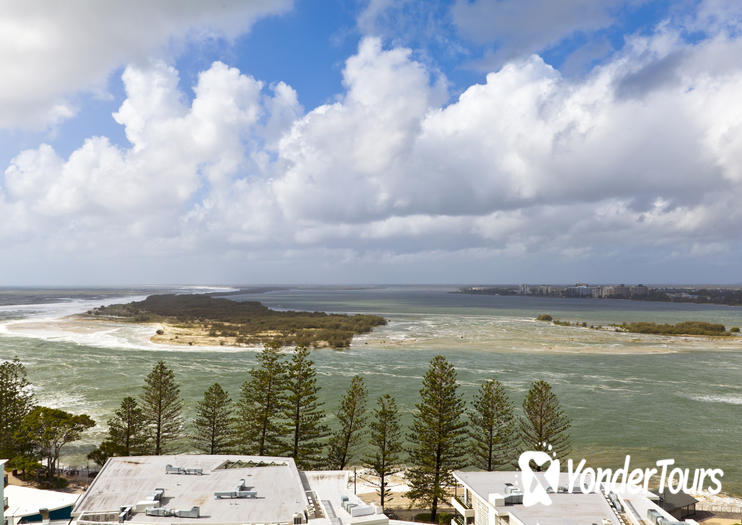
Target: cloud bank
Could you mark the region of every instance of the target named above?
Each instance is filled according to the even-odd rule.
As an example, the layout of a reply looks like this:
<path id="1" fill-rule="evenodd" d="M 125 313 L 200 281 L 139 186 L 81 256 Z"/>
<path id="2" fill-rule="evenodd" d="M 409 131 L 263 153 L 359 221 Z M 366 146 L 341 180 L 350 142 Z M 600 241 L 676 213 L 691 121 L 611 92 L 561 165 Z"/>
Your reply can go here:
<path id="1" fill-rule="evenodd" d="M 631 37 L 622 51 L 580 80 L 566 78 L 535 55 L 509 62 L 449 103 L 445 77 L 414 59 L 410 49 L 385 47 L 378 38 L 365 38 L 343 68 L 344 90 L 333 103 L 307 110 L 299 105 L 296 91 L 284 83 L 269 85 L 218 61 L 199 75 L 192 103 L 178 89 L 178 72 L 161 61 L 127 66 L 122 76 L 127 96 L 113 117 L 124 129 L 130 144 L 123 148 L 102 137 L 91 137 L 65 158 L 47 144 L 19 153 L 5 171 L 0 196 L 0 237 L 5 246 L 28 247 L 63 258 L 95 252 L 132 257 L 148 254 L 174 261 L 208 253 L 230 258 L 230 271 L 250 281 L 250 261 L 306 261 L 329 256 L 344 265 L 424 264 L 432 258 L 453 262 L 465 258 L 495 265 L 501 260 L 600 261 L 614 256 L 632 264 L 714 259 L 739 260 L 742 190 L 742 66 L 739 62 L 742 40 L 726 30 L 691 45 L 676 30 L 662 25 L 652 35 Z M 298 266 L 294 282 L 310 276 Z M 455 271 L 449 279 L 465 281 L 467 277 Z"/>
<path id="2" fill-rule="evenodd" d="M 22 127 L 40 129 L 75 115 L 74 95 L 81 90 L 105 95 L 107 78 L 112 71 L 129 63 L 144 63 L 153 55 L 169 55 L 182 45 L 186 37 L 200 39 L 211 37 L 233 38 L 244 32 L 260 17 L 284 12 L 291 7 L 292 0 L 230 0 L 215 2 L 195 0 L 165 0 L 161 1 L 131 0 L 124 2 L 91 2 L 83 0 L 71 0 L 62 2 L 3 1 L 0 5 L 0 70 L 2 74 L 0 85 L 0 128 Z"/>
<path id="3" fill-rule="evenodd" d="M 563 39 L 578 32 L 588 34 L 607 27 L 614 23 L 614 13 L 619 8 L 641 3 L 641 0 L 563 0 L 556 2 L 549 0 L 534 0 L 527 2 L 516 0 L 456 0 L 451 10 L 453 19 L 460 33 L 471 40 L 483 44 L 496 44 L 496 50 L 489 52 L 482 62 L 492 67 L 499 66 L 505 61 L 553 46 Z"/>

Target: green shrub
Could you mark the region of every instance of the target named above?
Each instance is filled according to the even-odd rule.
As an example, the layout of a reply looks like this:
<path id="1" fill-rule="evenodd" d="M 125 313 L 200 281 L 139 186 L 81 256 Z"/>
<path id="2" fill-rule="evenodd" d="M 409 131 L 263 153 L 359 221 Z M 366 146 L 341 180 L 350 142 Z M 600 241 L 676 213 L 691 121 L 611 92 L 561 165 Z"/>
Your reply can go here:
<path id="1" fill-rule="evenodd" d="M 740 333 L 740 328 L 738 327 L 732 327 L 730 330 L 731 333 Z"/>
<path id="2" fill-rule="evenodd" d="M 730 335 L 723 324 L 711 323 L 699 321 L 685 321 L 674 325 L 670 324 L 660 324 L 648 322 L 642 322 L 624 323 L 621 327 L 628 332 L 648 334 L 671 335 L 698 335 L 721 336 Z"/>
<path id="3" fill-rule="evenodd" d="M 449 525 L 454 516 L 453 514 L 445 512 L 439 512 L 437 517 L 437 521 L 439 525 Z M 414 515 L 413 521 L 418 522 L 433 523 L 431 520 L 431 516 L 430 512 L 425 512 Z"/>

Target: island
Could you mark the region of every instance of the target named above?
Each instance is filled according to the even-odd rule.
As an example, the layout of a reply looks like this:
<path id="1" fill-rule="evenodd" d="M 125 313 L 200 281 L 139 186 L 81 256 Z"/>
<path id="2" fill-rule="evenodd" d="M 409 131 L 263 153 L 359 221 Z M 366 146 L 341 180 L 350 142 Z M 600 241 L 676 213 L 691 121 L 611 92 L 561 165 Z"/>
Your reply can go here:
<path id="1" fill-rule="evenodd" d="M 550 322 L 557 326 L 567 326 L 587 328 L 599 330 L 610 330 L 618 332 L 624 332 L 660 335 L 729 337 L 740 333 L 740 327 L 733 327 L 727 331 L 725 325 L 717 323 L 712 323 L 701 321 L 685 321 L 674 324 L 646 322 L 635 322 L 616 324 L 612 324 L 607 327 L 600 325 L 589 325 L 585 322 L 574 322 L 555 319 L 549 314 L 540 314 L 534 320 L 539 321 Z"/>
<path id="2" fill-rule="evenodd" d="M 735 332 L 739 332 L 739 328 L 735 327 L 728 332 L 723 324 L 713 323 L 698 321 L 687 321 L 674 324 L 661 324 L 649 322 L 639 322 L 625 323 L 616 326 L 624 331 L 633 333 L 667 335 L 678 335 L 685 336 L 689 335 L 710 336 L 730 336 Z"/>
<path id="3" fill-rule="evenodd" d="M 97 307 L 83 314 L 84 318 L 158 325 L 151 341 L 160 343 L 190 345 L 254 346 L 269 343 L 276 343 L 282 346 L 301 345 L 317 347 L 346 348 L 350 346 L 353 336 L 370 332 L 374 327 L 386 324 L 386 319 L 377 315 L 358 314 L 352 315 L 320 312 L 286 311 L 273 310 L 256 301 L 236 301 L 207 294 L 152 295 L 141 301 Z"/>

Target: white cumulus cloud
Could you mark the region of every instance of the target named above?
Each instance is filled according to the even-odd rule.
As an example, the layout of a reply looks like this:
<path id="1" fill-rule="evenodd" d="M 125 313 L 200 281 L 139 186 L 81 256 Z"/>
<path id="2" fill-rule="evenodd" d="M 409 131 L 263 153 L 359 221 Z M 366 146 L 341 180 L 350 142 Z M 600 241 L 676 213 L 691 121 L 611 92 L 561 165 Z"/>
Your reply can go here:
<path id="1" fill-rule="evenodd" d="M 114 70 L 129 63 L 144 63 L 154 56 L 168 57 L 180 47 L 186 38 L 197 39 L 216 37 L 232 38 L 244 32 L 260 17 L 284 12 L 291 7 L 292 0 L 230 0 L 217 2 L 194 0 L 131 0 L 123 2 L 72 0 L 61 2 L 31 2 L 23 0 L 6 0 L 0 3 L 0 70 L 2 74 L 0 85 L 0 128 L 41 128 L 72 116 L 75 112 L 74 95 L 81 91 L 104 93 L 108 75 Z"/>
<path id="2" fill-rule="evenodd" d="M 726 256 L 733 261 L 740 239 L 742 184 L 742 69 L 733 60 L 741 39 L 725 31 L 693 44 L 684 43 L 676 31 L 662 26 L 653 35 L 631 38 L 622 52 L 580 80 L 566 78 L 535 55 L 510 62 L 448 103 L 445 78 L 414 59 L 409 49 L 384 47 L 378 38 L 365 38 L 343 67 L 344 91 L 331 103 L 306 111 L 299 106 L 296 92 L 283 82 L 270 86 L 218 61 L 199 75 L 192 103 L 178 89 L 178 72 L 161 62 L 127 67 L 122 76 L 128 96 L 115 115 L 131 145 L 117 146 L 104 137 L 92 137 L 66 158 L 47 145 L 19 153 L 5 171 L 0 210 L 15 227 L 0 227 L 0 237 L 9 245 L 41 246 L 47 240 L 54 249 L 75 251 L 104 246 L 109 253 L 168 253 L 187 266 L 188 258 L 208 253 L 235 272 L 235 258 L 250 261 L 302 260 L 333 255 L 344 265 L 366 267 L 373 259 L 389 265 L 421 264 L 435 256 L 439 261 L 485 260 L 596 260 L 607 256 L 659 260 Z M 295 281 L 313 275 L 319 263 L 298 266 Z"/>

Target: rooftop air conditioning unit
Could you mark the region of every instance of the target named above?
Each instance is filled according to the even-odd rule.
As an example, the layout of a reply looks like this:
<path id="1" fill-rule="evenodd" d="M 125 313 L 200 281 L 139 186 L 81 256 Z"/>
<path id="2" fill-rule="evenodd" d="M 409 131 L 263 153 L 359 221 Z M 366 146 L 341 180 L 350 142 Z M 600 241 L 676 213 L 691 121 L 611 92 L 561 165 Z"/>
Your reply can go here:
<path id="1" fill-rule="evenodd" d="M 197 505 L 188 510 L 177 510 L 172 514 L 176 517 L 183 518 L 200 518 L 200 509 Z"/>
<path id="2" fill-rule="evenodd" d="M 173 515 L 172 511 L 166 508 L 149 508 L 145 510 L 145 515 L 149 516 L 164 517 L 169 517 Z"/>
<path id="3" fill-rule="evenodd" d="M 505 496 L 504 500 L 506 505 L 522 504 L 523 500 L 523 494 L 519 488 L 510 483 L 506 483 L 505 488 Z"/>

